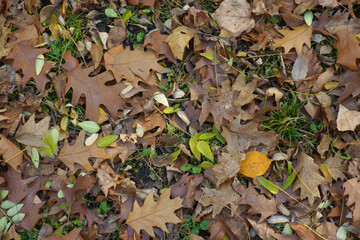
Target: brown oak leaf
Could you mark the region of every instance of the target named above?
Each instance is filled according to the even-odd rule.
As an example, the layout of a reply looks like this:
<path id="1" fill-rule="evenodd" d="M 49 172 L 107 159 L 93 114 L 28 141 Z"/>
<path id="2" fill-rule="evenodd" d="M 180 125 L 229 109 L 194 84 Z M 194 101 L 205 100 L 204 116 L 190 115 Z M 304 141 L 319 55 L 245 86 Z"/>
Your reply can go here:
<path id="1" fill-rule="evenodd" d="M 339 40 L 333 44 L 337 48 L 338 52 L 337 59 L 336 63 L 340 64 L 350 69 L 355 71 L 359 69 L 358 68 L 356 61 L 357 58 L 360 58 L 360 48 L 359 43 L 356 36 L 351 32 L 346 29 L 341 29 L 336 32 L 336 35 L 338 39 Z"/>
<path id="2" fill-rule="evenodd" d="M 221 213 L 222 209 L 228 205 L 230 205 L 231 212 L 231 216 L 233 216 L 236 211 L 237 207 L 237 203 L 240 199 L 240 195 L 236 192 L 234 191 L 233 187 L 229 184 L 223 184 L 217 189 L 215 189 L 203 188 L 203 194 L 201 198 L 199 199 L 199 203 L 206 207 L 211 205 L 213 206 L 213 210 L 212 215 L 214 217 L 219 214 Z"/>
<path id="3" fill-rule="evenodd" d="M 125 49 L 120 45 L 109 50 L 104 54 L 105 65 L 107 70 L 111 71 L 114 75 L 117 82 L 121 82 L 122 79 L 125 78 L 131 83 L 135 80 L 136 77 L 140 77 L 144 82 L 152 76 L 150 70 L 160 71 L 164 68 L 156 62 L 160 59 L 158 59 L 153 51 L 144 51 L 144 47 L 138 47 L 132 52 L 129 47 Z"/>
<path id="4" fill-rule="evenodd" d="M 177 62 L 167 42 L 165 42 L 165 41 L 168 36 L 169 35 L 161 34 L 159 29 L 154 29 L 156 30 L 151 31 L 145 39 L 144 44 L 145 47 L 151 49 L 155 51 L 157 57 L 160 58 L 162 54 L 163 55 L 170 61 L 174 63 L 176 63 Z"/>
<path id="5" fill-rule="evenodd" d="M 40 214 L 39 215 L 39 211 L 42 206 L 43 206 L 45 202 L 34 204 L 34 200 L 36 196 L 36 191 L 31 191 L 26 197 L 24 201 L 24 205 L 20 212 L 25 213 L 25 217 L 24 218 L 20 223 L 19 225 L 28 231 L 32 231 L 35 226 L 39 220 L 44 216 Z"/>
<path id="6" fill-rule="evenodd" d="M 84 94 L 86 99 L 86 107 L 85 118 L 95 121 L 97 119 L 99 106 L 104 105 L 113 117 L 117 117 L 117 111 L 124 108 L 124 99 L 120 95 L 121 91 L 125 88 L 122 84 L 116 84 L 111 86 L 105 85 L 109 82 L 113 80 L 113 75 L 108 71 L 92 77 L 88 75 L 94 70 L 91 68 L 82 69 L 82 64 L 79 64 L 77 60 L 72 57 L 70 52 L 68 52 L 63 56 L 67 63 L 62 65 L 68 72 L 68 81 L 66 85 L 65 91 L 67 91 L 71 88 L 73 89 L 72 104 L 75 106 L 79 101 L 82 94 Z"/>
<path id="7" fill-rule="evenodd" d="M 275 46 L 276 48 L 280 47 L 284 47 L 285 53 L 288 53 L 294 47 L 298 55 L 302 54 L 303 44 L 307 45 L 310 49 L 311 45 L 311 41 L 310 40 L 312 36 L 312 27 L 305 24 L 305 25 L 298 27 L 294 27 L 293 29 L 295 30 L 288 30 L 286 29 L 282 30 L 278 30 L 284 37 L 285 38 L 278 39 L 274 39 Z"/>
<path id="8" fill-rule="evenodd" d="M 360 224 L 360 179 L 359 177 L 357 178 L 353 178 L 345 182 L 343 186 L 345 189 L 344 195 L 348 195 L 349 197 L 348 201 L 347 202 L 347 206 L 350 207 L 353 205 L 354 205 L 353 213 L 354 223 L 358 225 Z"/>
<path id="9" fill-rule="evenodd" d="M 237 201 L 237 204 L 243 204 L 250 205 L 251 207 L 247 212 L 247 213 L 252 215 L 257 214 L 261 214 L 261 216 L 259 220 L 259 222 L 261 222 L 270 216 L 275 214 L 277 213 L 277 209 L 274 197 L 270 200 L 263 195 L 259 194 L 251 183 L 248 188 L 245 188 L 242 184 L 238 184 L 234 186 L 235 191 L 241 194 L 241 197 L 239 201 Z"/>
<path id="10" fill-rule="evenodd" d="M 33 48 L 34 40 L 28 40 L 26 41 L 16 42 L 11 52 L 5 59 L 14 59 L 13 65 L 12 65 L 15 71 L 22 70 L 23 77 L 21 80 L 23 87 L 29 80 L 34 79 L 37 86 L 40 90 L 44 91 L 46 83 L 50 81 L 49 80 L 46 75 L 46 74 L 54 65 L 47 61 L 46 60 L 39 76 L 37 76 L 36 71 L 35 64 L 36 66 L 36 60 L 40 54 L 44 54 L 50 51 L 44 48 Z"/>
<path id="11" fill-rule="evenodd" d="M 338 87 L 345 87 L 345 90 L 341 91 L 342 93 L 339 98 L 338 101 L 341 102 L 351 95 L 354 98 L 360 95 L 360 88 L 358 87 L 360 83 L 360 73 L 359 71 L 353 72 L 355 71 L 347 71 L 343 74 L 341 74 L 340 79 L 340 85 L 339 83 Z"/>
<path id="12" fill-rule="evenodd" d="M 153 197 L 153 193 L 150 193 L 145 199 L 144 203 L 142 207 L 135 201 L 133 209 L 129 214 L 126 224 L 133 228 L 139 234 L 141 229 L 142 229 L 151 236 L 154 237 L 155 235 L 152 227 L 157 227 L 166 232 L 168 232 L 165 223 L 171 223 L 176 224 L 182 221 L 175 215 L 174 211 L 182 207 L 182 201 L 184 200 L 179 197 L 174 199 L 170 199 L 170 189 L 166 189 L 160 196 L 159 201 L 155 202 Z"/>
<path id="13" fill-rule="evenodd" d="M 2 157 L 3 161 L 4 161 L 11 166 L 14 170 L 19 171 L 17 168 L 19 165 L 21 168 L 22 164 L 23 154 L 19 148 L 13 143 L 5 137 L 4 136 L 0 134 L 0 154 Z"/>
<path id="14" fill-rule="evenodd" d="M 298 159 L 298 164 L 295 169 L 298 174 L 298 178 L 293 185 L 293 192 L 300 188 L 301 190 L 301 196 L 300 194 L 301 199 L 308 198 L 310 205 L 313 205 L 315 198 L 320 197 L 320 193 L 318 187 L 321 184 L 326 182 L 325 178 L 320 175 L 318 171 L 319 171 L 319 166 L 314 163 L 314 159 L 307 155 L 302 151 Z"/>
<path id="15" fill-rule="evenodd" d="M 342 164 L 342 160 L 343 160 L 338 154 L 334 154 L 336 155 L 332 156 L 325 161 L 324 163 L 329 167 L 330 173 L 333 179 L 336 181 L 339 179 L 343 180 L 346 178 L 344 174 L 344 173 L 346 170 L 346 165 Z"/>
<path id="16" fill-rule="evenodd" d="M 15 137 L 16 141 L 22 144 L 29 146 L 37 147 L 46 146 L 43 141 L 43 138 L 49 129 L 50 117 L 51 116 L 47 116 L 42 119 L 37 123 L 35 121 L 35 114 L 33 114 L 28 120 L 25 124 L 20 126 L 15 135 Z"/>
<path id="17" fill-rule="evenodd" d="M 75 163 L 79 164 L 84 167 L 86 171 L 92 171 L 94 170 L 92 166 L 89 161 L 89 158 L 93 157 L 105 159 L 110 157 L 106 153 L 104 148 L 99 148 L 96 143 L 89 146 L 84 145 L 85 134 L 84 130 L 79 133 L 76 143 L 70 146 L 66 138 L 64 145 L 59 154 L 58 158 L 69 168 L 71 172 L 75 172 Z"/>

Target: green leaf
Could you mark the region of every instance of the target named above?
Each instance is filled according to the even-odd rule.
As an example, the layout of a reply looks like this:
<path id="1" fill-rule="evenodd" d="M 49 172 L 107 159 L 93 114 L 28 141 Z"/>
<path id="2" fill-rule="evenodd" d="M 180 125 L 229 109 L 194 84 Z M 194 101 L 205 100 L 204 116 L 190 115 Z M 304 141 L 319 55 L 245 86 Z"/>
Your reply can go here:
<path id="1" fill-rule="evenodd" d="M 37 58 L 35 64 L 36 75 L 39 76 L 41 72 L 44 65 L 44 63 L 45 59 L 43 54 L 40 54 Z"/>
<path id="2" fill-rule="evenodd" d="M 99 140 L 97 146 L 103 148 L 101 147 L 105 147 L 116 141 L 118 139 L 118 135 L 109 135 L 107 136 L 106 136 L 102 138 Z"/>
<path id="3" fill-rule="evenodd" d="M 277 194 L 279 190 L 278 186 L 277 186 L 273 183 L 261 176 L 257 177 L 257 179 L 261 185 L 267 189 L 273 194 Z"/>
<path id="4" fill-rule="evenodd" d="M 36 148 L 35 147 L 31 147 L 31 159 L 35 167 L 37 168 L 39 167 L 39 163 L 40 157 L 38 152 Z"/>
<path id="5" fill-rule="evenodd" d="M 181 152 L 180 148 L 179 150 L 176 151 L 170 154 L 172 156 L 171 163 L 175 161 L 177 159 Z"/>
<path id="6" fill-rule="evenodd" d="M 13 216 L 19 212 L 24 205 L 25 204 L 18 204 L 8 210 L 7 213 L 7 215 L 11 217 L 12 216 Z"/>
<path id="7" fill-rule="evenodd" d="M 286 190 L 290 185 L 291 187 L 291 185 L 294 181 L 296 177 L 296 175 L 297 174 L 293 173 L 291 175 L 290 174 L 282 187 L 283 190 Z"/>
<path id="8" fill-rule="evenodd" d="M 137 34 L 136 39 L 138 43 L 141 43 L 145 35 L 145 31 L 141 31 Z"/>
<path id="9" fill-rule="evenodd" d="M 8 222 L 8 220 L 6 216 L 3 216 L 0 220 L 0 232 L 1 234 L 4 230 Z"/>
<path id="10" fill-rule="evenodd" d="M 312 25 L 313 19 L 314 17 L 312 11 L 308 11 L 310 10 L 306 11 L 304 15 L 304 19 L 305 23 L 309 26 Z"/>
<path id="11" fill-rule="evenodd" d="M 169 114 L 174 113 L 179 110 L 179 104 L 174 105 L 176 106 L 170 107 L 166 107 L 163 111 L 165 114 Z"/>
<path id="12" fill-rule="evenodd" d="M 185 164 L 181 166 L 180 170 L 186 172 L 190 170 L 192 167 L 193 169 L 193 165 L 191 164 Z"/>
<path id="13" fill-rule="evenodd" d="M 207 158 L 212 161 L 214 160 L 214 157 L 209 145 L 208 144 L 207 142 L 203 141 L 199 141 L 197 144 L 197 148 L 201 154 L 202 154 Z"/>
<path id="14" fill-rule="evenodd" d="M 199 140 L 205 140 L 203 141 L 209 140 L 216 136 L 216 134 L 214 133 L 203 133 L 199 136 Z"/>
<path id="15" fill-rule="evenodd" d="M 64 198 L 65 196 L 62 190 L 60 189 L 58 192 L 57 196 L 60 198 Z"/>
<path id="16" fill-rule="evenodd" d="M 202 220 L 199 226 L 200 229 L 204 231 L 208 230 L 209 226 L 209 222 L 207 220 L 203 220 L 203 222 Z"/>
<path id="17" fill-rule="evenodd" d="M 46 189 L 47 188 L 50 188 L 52 183 L 52 181 L 47 181 L 45 184 Z"/>
<path id="18" fill-rule="evenodd" d="M 214 60 L 214 56 L 208 53 L 200 53 L 200 55 L 208 59 L 208 60 L 212 60 L 210 61 Z"/>
<path id="19" fill-rule="evenodd" d="M 121 18 L 124 22 L 126 22 L 131 18 L 132 14 L 132 13 L 128 8 L 124 13 Z"/>
<path id="20" fill-rule="evenodd" d="M 202 169 L 202 168 L 197 166 L 193 166 L 192 168 L 192 172 L 195 174 L 197 174 L 201 173 Z"/>
<path id="21" fill-rule="evenodd" d="M 201 168 L 205 170 L 214 166 L 214 164 L 208 161 L 203 161 L 200 165 Z"/>
<path id="22" fill-rule="evenodd" d="M 10 222 L 8 222 L 3 232 L 3 234 L 6 234 L 10 227 L 12 223 Z"/>
<path id="23" fill-rule="evenodd" d="M 345 222 L 338 230 L 336 236 L 336 237 L 340 239 L 345 240 L 347 239 L 347 226 L 349 226 L 349 222 Z"/>
<path id="24" fill-rule="evenodd" d="M 44 138 L 44 142 L 50 149 L 55 156 L 57 155 L 57 147 L 54 142 L 52 137 L 50 135 L 46 135 Z"/>
<path id="25" fill-rule="evenodd" d="M 282 232 L 283 235 L 292 235 L 293 233 L 293 232 L 289 224 L 290 223 L 286 223 Z"/>
<path id="26" fill-rule="evenodd" d="M 9 191 L 7 190 L 0 190 L 0 198 L 2 201 L 5 197 L 6 199 L 7 194 L 8 196 Z"/>
<path id="27" fill-rule="evenodd" d="M 60 133 L 59 132 L 56 128 L 55 128 L 51 130 L 50 135 L 52 138 L 55 145 L 57 145 L 59 140 Z"/>
<path id="28" fill-rule="evenodd" d="M 196 159 L 200 160 L 201 156 L 200 152 L 197 147 L 198 139 L 198 138 L 200 134 L 196 134 L 190 138 L 189 143 L 191 151 Z"/>
<path id="29" fill-rule="evenodd" d="M 54 158 L 54 155 L 52 151 L 49 147 L 40 147 L 40 150 L 46 155 L 51 158 Z"/>
<path id="30" fill-rule="evenodd" d="M 5 209 L 9 209 L 16 205 L 17 204 L 8 200 L 6 200 L 1 204 L 1 208 Z"/>
<path id="31" fill-rule="evenodd" d="M 12 220 L 14 223 L 17 223 L 23 220 L 25 216 L 25 213 L 19 213 L 13 217 Z"/>
<path id="32" fill-rule="evenodd" d="M 226 72 L 230 70 L 232 68 L 233 62 L 233 58 L 231 55 L 230 58 L 228 62 L 229 67 L 226 69 L 225 70 Z"/>
<path id="33" fill-rule="evenodd" d="M 118 14 L 112 9 L 111 8 L 107 8 L 106 10 L 105 8 L 105 15 L 110 18 L 119 18 Z"/>
<path id="34" fill-rule="evenodd" d="M 84 121 L 77 124 L 77 125 L 86 131 L 92 133 L 97 133 L 100 129 L 100 127 L 96 122 L 92 121 Z"/>

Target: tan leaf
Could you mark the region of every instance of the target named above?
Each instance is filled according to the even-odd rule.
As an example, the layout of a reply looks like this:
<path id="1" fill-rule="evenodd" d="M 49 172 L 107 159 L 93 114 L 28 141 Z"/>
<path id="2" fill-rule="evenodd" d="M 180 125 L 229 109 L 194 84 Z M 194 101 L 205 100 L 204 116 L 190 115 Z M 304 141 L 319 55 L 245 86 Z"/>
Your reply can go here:
<path id="1" fill-rule="evenodd" d="M 214 19 L 219 26 L 219 27 L 224 29 L 229 32 L 231 36 L 235 37 L 239 37 L 243 32 L 249 32 L 255 25 L 255 21 L 251 17 L 251 9 L 249 3 L 245 0 L 224 0 L 220 5 L 213 15 Z"/>
<path id="2" fill-rule="evenodd" d="M 246 157 L 244 153 L 239 153 L 235 155 L 232 155 L 228 153 L 222 153 L 219 157 L 217 163 L 211 169 L 212 172 L 215 178 L 215 183 L 217 188 L 218 187 L 224 182 L 233 178 L 240 170 L 240 162 L 246 158 L 244 157 Z"/>
<path id="3" fill-rule="evenodd" d="M 308 198 L 310 205 L 312 205 L 316 197 L 320 197 L 320 193 L 318 187 L 321 184 L 326 182 L 325 178 L 324 178 L 318 173 L 319 169 L 318 165 L 314 163 L 314 159 L 307 155 L 302 151 L 298 159 L 298 164 L 295 169 L 298 174 L 298 177 L 293 186 L 293 191 L 294 191 L 300 188 L 301 190 L 301 199 Z"/>
<path id="4" fill-rule="evenodd" d="M 101 190 L 102 190 L 106 197 L 107 197 L 110 188 L 111 188 L 115 189 L 117 185 L 117 182 L 120 177 L 120 175 L 114 172 L 112 168 L 106 163 L 102 163 L 100 167 L 100 168 L 97 169 L 97 173 L 96 175 L 99 181 L 99 183 L 98 181 Z"/>
<path id="5" fill-rule="evenodd" d="M 338 37 L 338 41 L 334 43 L 334 45 L 338 51 L 337 59 L 336 63 L 340 64 L 350 69 L 355 71 L 358 70 L 358 65 L 357 67 L 356 59 L 360 58 L 360 48 L 359 43 L 356 36 L 351 32 L 346 29 L 341 29 L 336 32 L 336 36 Z"/>
<path id="6" fill-rule="evenodd" d="M 106 66 L 106 69 L 111 71 L 114 75 L 117 81 L 117 82 L 121 82 L 122 78 L 126 78 L 130 83 L 137 77 L 140 77 L 143 81 L 151 77 L 151 73 L 150 70 L 160 71 L 164 68 L 156 62 L 160 59 L 158 59 L 155 54 L 151 51 L 144 51 L 144 47 L 138 47 L 132 52 L 129 47 L 125 49 L 120 45 L 109 50 L 104 54 L 104 58 Z"/>
<path id="7" fill-rule="evenodd" d="M 217 189 L 215 189 L 203 188 L 203 194 L 199 201 L 203 206 L 208 206 L 212 205 L 213 207 L 213 211 L 212 216 L 214 217 L 219 214 L 221 213 L 222 209 L 228 205 L 230 205 L 231 212 L 231 216 L 233 216 L 236 211 L 238 205 L 234 202 L 236 202 L 240 200 L 240 195 L 236 192 L 234 190 L 230 184 L 223 184 Z"/>
<path id="8" fill-rule="evenodd" d="M 357 125 L 358 126 L 360 123 L 360 112 L 356 111 L 351 111 L 349 110 L 341 104 L 340 103 L 339 110 L 339 111 L 336 122 L 337 123 L 337 127 L 339 131 L 354 131 Z"/>
<path id="9" fill-rule="evenodd" d="M 339 179 L 343 180 L 346 178 L 343 172 L 345 172 L 346 168 L 346 165 L 342 164 L 342 160 L 344 160 L 338 155 L 339 153 L 329 158 L 325 161 L 325 164 L 329 167 L 330 173 L 332 177 L 335 181 Z"/>
<path id="10" fill-rule="evenodd" d="M 83 129 L 79 134 L 75 144 L 69 146 L 67 139 L 65 141 L 63 148 L 62 148 L 58 157 L 70 170 L 71 172 L 75 172 L 75 163 L 79 164 L 84 167 L 86 171 L 92 171 L 94 170 L 92 166 L 89 161 L 89 158 L 93 157 L 105 159 L 110 157 L 105 153 L 105 148 L 101 148 L 97 147 L 97 143 L 95 143 L 90 146 L 84 146 L 85 135 L 85 131 Z"/>
<path id="11" fill-rule="evenodd" d="M 174 199 L 170 199 L 170 189 L 166 189 L 160 196 L 159 200 L 155 203 L 152 192 L 147 196 L 142 207 L 135 201 L 133 211 L 129 213 L 126 223 L 134 229 L 138 234 L 142 229 L 145 231 L 151 236 L 153 237 L 155 236 L 154 232 L 152 228 L 157 227 L 166 232 L 168 232 L 165 223 L 171 223 L 176 224 L 182 221 L 175 215 L 174 211 L 182 207 L 182 198 L 178 197 Z"/>
<path id="12" fill-rule="evenodd" d="M 18 130 L 15 135 L 15 137 L 16 141 L 22 144 L 29 146 L 33 146 L 37 147 L 46 146 L 43 141 L 43 138 L 46 134 L 49 128 L 50 119 L 49 115 L 37 123 L 35 123 L 35 114 L 33 114 L 24 125 L 20 126 Z"/>
<path id="13" fill-rule="evenodd" d="M 311 41 L 310 40 L 312 36 L 312 27 L 305 24 L 305 25 L 298 27 L 294 27 L 293 29 L 295 30 L 278 30 L 284 37 L 285 38 L 278 39 L 274 39 L 275 46 L 276 48 L 280 47 L 284 47 L 285 53 L 288 53 L 294 47 L 298 55 L 302 54 L 303 44 L 307 45 L 310 49 L 311 45 Z"/>
<path id="14" fill-rule="evenodd" d="M 1 58 L 8 55 L 10 53 L 11 49 L 11 47 L 5 47 L 6 41 L 7 43 L 8 36 L 11 32 L 10 26 L 9 28 L 5 23 L 6 19 L 4 18 L 2 14 L 0 16 L 0 33 L 1 31 L 0 40 L 0 58 Z"/>
<path id="15" fill-rule="evenodd" d="M 196 32 L 186 27 L 182 26 L 180 26 L 172 31 L 172 33 L 166 38 L 165 42 L 167 42 L 171 50 L 176 58 L 180 60 L 184 60 L 183 59 L 184 52 L 186 47 L 189 47 L 189 44 L 190 40 L 196 36 Z"/>
<path id="16" fill-rule="evenodd" d="M 261 222 L 270 216 L 276 214 L 277 210 L 275 200 L 274 198 L 270 200 L 266 197 L 263 195 L 258 193 L 252 184 L 250 183 L 248 188 L 246 188 L 241 184 L 240 183 L 235 186 L 234 187 L 235 191 L 241 194 L 241 197 L 239 201 L 237 201 L 237 204 L 243 204 L 250 205 L 251 207 L 247 212 L 247 213 L 252 215 L 257 214 L 261 214 L 261 216 L 259 220 L 259 222 Z"/>
<path id="17" fill-rule="evenodd" d="M 103 56 L 103 48 L 99 45 L 97 44 L 93 44 L 91 47 L 90 53 L 94 62 L 94 68 L 96 69 L 100 64 L 101 60 Z"/>
<path id="18" fill-rule="evenodd" d="M 13 143 L 5 137 L 4 136 L 0 134 L 0 156 L 1 154 L 3 160 L 8 164 L 16 171 L 18 171 L 17 168 L 19 165 L 21 168 L 22 164 L 23 154 L 19 148 Z"/>
<path id="19" fill-rule="evenodd" d="M 349 195 L 349 198 L 347 202 L 347 206 L 350 207 L 354 204 L 353 217 L 354 221 L 354 225 L 359 224 L 360 222 L 360 178 L 358 177 L 359 178 L 354 178 L 349 180 L 345 182 L 343 186 L 345 189 L 344 196 Z"/>

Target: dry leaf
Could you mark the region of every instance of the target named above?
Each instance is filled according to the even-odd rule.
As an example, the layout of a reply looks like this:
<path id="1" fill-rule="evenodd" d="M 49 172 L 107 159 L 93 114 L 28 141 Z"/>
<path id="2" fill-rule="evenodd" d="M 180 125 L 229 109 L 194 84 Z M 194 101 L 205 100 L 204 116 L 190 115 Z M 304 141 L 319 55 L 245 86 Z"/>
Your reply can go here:
<path id="1" fill-rule="evenodd" d="M 144 44 L 145 47 L 151 49 L 155 51 L 157 57 L 160 58 L 162 54 L 163 55 L 170 61 L 174 63 L 176 63 L 176 58 L 175 58 L 173 53 L 170 48 L 168 43 L 165 41 L 168 36 L 168 35 L 161 34 L 159 29 L 154 29 L 156 30 L 151 31 L 145 39 Z"/>
<path id="2" fill-rule="evenodd" d="M 358 126 L 360 123 L 360 112 L 356 111 L 351 111 L 349 110 L 341 104 L 340 105 L 339 110 L 336 122 L 337 124 L 337 129 L 340 131 L 354 131 L 357 125 Z"/>
<path id="3" fill-rule="evenodd" d="M 228 205 L 230 205 L 231 212 L 231 216 L 233 216 L 236 211 L 237 207 L 237 206 L 236 202 L 240 200 L 240 195 L 236 192 L 234 190 L 230 184 L 223 184 L 217 189 L 215 189 L 203 188 L 203 194 L 201 198 L 199 199 L 199 203 L 201 203 L 204 207 L 212 205 L 213 207 L 213 211 L 212 216 L 214 217 L 219 214 L 221 213 L 222 209 Z"/>
<path id="4" fill-rule="evenodd" d="M 310 40 L 312 36 L 312 27 L 305 24 L 305 25 L 298 27 L 294 27 L 293 29 L 295 30 L 278 30 L 284 37 L 285 38 L 278 39 L 274 39 L 275 47 L 283 47 L 285 51 L 285 53 L 288 53 L 294 47 L 298 55 L 302 54 L 303 44 L 307 45 L 310 49 L 311 45 L 311 44 Z"/>
<path id="5" fill-rule="evenodd" d="M 101 60 L 103 56 L 103 48 L 99 45 L 97 44 L 93 44 L 91 47 L 90 53 L 94 62 L 94 68 L 96 69 L 100 64 Z"/>
<path id="6" fill-rule="evenodd" d="M 342 164 L 343 159 L 338 155 L 339 153 L 327 159 L 324 163 L 329 167 L 330 173 L 332 178 L 336 181 L 339 179 L 343 180 L 347 177 L 343 174 L 346 170 L 346 165 Z"/>
<path id="7" fill-rule="evenodd" d="M 155 237 L 153 227 L 157 227 L 166 232 L 168 232 L 165 223 L 171 223 L 176 224 L 182 221 L 175 215 L 174 211 L 182 207 L 182 198 L 178 197 L 174 199 L 170 199 L 170 189 L 166 189 L 160 196 L 159 200 L 155 203 L 152 192 L 147 196 L 142 207 L 135 201 L 133 211 L 129 213 L 126 223 L 134 229 L 138 234 L 142 230 L 146 231 L 150 236 Z"/>
<path id="8" fill-rule="evenodd" d="M 246 176 L 246 177 L 250 177 L 252 178 L 263 175 L 268 169 L 269 168 L 272 161 L 272 160 L 267 158 L 267 156 L 266 156 L 260 152 L 256 151 L 251 151 L 246 153 L 246 159 L 241 162 L 241 166 L 240 173 Z"/>
<path id="9" fill-rule="evenodd" d="M 2 135 L 0 133 L 0 154 L 3 160 L 4 161 L 11 166 L 14 170 L 19 171 L 17 168 L 18 166 L 22 167 L 23 152 L 13 143 Z"/>
<path id="10" fill-rule="evenodd" d="M 190 40 L 196 36 L 196 32 L 186 27 L 182 26 L 180 26 L 172 31 L 172 33 L 166 38 L 165 42 L 167 42 L 169 46 L 175 57 L 176 58 L 183 61 L 183 57 L 186 46 L 188 49 Z"/>
<path id="11" fill-rule="evenodd" d="M 214 19 L 219 26 L 219 27 L 224 29 L 229 32 L 231 36 L 235 37 L 239 37 L 243 32 L 249 32 L 255 25 L 255 21 L 251 17 L 251 9 L 249 3 L 245 0 L 224 0 L 220 5 L 213 15 Z"/>
<path id="12" fill-rule="evenodd" d="M 320 197 L 320 193 L 318 187 L 321 184 L 326 182 L 325 178 L 322 177 L 319 173 L 319 166 L 314 163 L 314 159 L 307 155 L 302 151 L 298 159 L 298 164 L 295 169 L 298 174 L 298 178 L 293 185 L 293 192 L 300 188 L 301 190 L 301 199 L 309 198 L 308 199 L 311 206 L 313 204 L 316 197 Z"/>
<path id="13" fill-rule="evenodd" d="M 43 142 L 43 138 L 46 134 L 49 129 L 50 117 L 51 116 L 48 116 L 44 118 L 37 123 L 35 123 L 35 114 L 33 114 L 24 125 L 20 126 L 18 130 L 15 135 L 15 139 L 20 143 L 28 146 L 39 147 L 44 146 L 48 146 Z"/>
<path id="14" fill-rule="evenodd" d="M 358 40 L 356 36 L 351 32 L 345 29 L 342 29 L 336 32 L 336 36 L 338 37 L 338 41 L 334 43 L 334 45 L 338 51 L 337 59 L 336 63 L 340 64 L 350 69 L 355 71 L 359 69 L 358 68 L 356 61 L 357 58 L 360 58 L 360 48 Z"/>
<path id="15" fill-rule="evenodd" d="M 355 225 L 360 223 L 360 179 L 359 177 L 357 178 L 353 178 L 345 182 L 343 186 L 345 189 L 344 196 L 348 195 L 349 197 L 348 201 L 347 202 L 347 206 L 350 207 L 354 204 L 353 209 L 353 215 L 354 223 Z"/>
<path id="16" fill-rule="evenodd" d="M 86 171 L 92 171 L 94 170 L 92 166 L 89 161 L 89 158 L 93 157 L 105 159 L 110 157 L 105 153 L 105 148 L 101 148 L 97 147 L 97 143 L 95 143 L 90 146 L 84 146 L 85 135 L 85 131 L 83 129 L 79 134 L 75 144 L 69 146 L 67 139 L 65 139 L 65 143 L 60 152 L 58 158 L 69 168 L 71 172 L 75 172 L 75 163 L 79 164 L 84 167 Z"/>

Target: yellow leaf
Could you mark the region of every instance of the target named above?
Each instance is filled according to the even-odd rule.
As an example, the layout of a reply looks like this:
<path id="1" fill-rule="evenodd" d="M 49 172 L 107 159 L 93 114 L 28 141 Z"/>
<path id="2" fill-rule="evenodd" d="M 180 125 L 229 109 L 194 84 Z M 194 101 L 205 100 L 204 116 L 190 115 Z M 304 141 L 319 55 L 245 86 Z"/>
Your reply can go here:
<path id="1" fill-rule="evenodd" d="M 197 148 L 201 154 L 202 154 L 207 158 L 210 160 L 213 160 L 214 158 L 212 151 L 211 151 L 210 147 L 207 142 L 203 141 L 199 141 L 197 144 Z"/>
<path id="2" fill-rule="evenodd" d="M 332 181 L 332 177 L 330 169 L 328 165 L 326 164 L 321 164 L 320 167 L 321 172 L 322 172 L 325 177 L 326 181 L 330 183 L 331 185 Z"/>
<path id="3" fill-rule="evenodd" d="M 295 27 L 291 30 L 283 29 L 285 30 L 278 30 L 283 36 L 284 34 L 284 38 L 278 39 L 274 39 L 275 47 L 275 48 L 282 47 L 284 48 L 286 54 L 287 53 L 294 47 L 298 55 L 302 53 L 302 49 L 304 44 L 308 46 L 310 49 L 311 45 L 312 29 L 311 25 L 310 27 L 305 24 L 303 26 Z"/>
<path id="4" fill-rule="evenodd" d="M 184 52 L 186 47 L 189 47 L 189 43 L 191 39 L 195 37 L 196 35 L 195 31 L 193 31 L 183 26 L 177 27 L 179 28 L 174 29 L 172 33 L 166 38 L 165 42 L 167 42 L 168 43 L 171 50 L 176 58 L 180 60 L 184 60 L 183 59 Z"/>
<path id="5" fill-rule="evenodd" d="M 272 160 L 268 159 L 265 155 L 257 151 L 252 151 L 247 153 L 246 154 L 246 159 L 241 162 L 241 166 L 240 173 L 246 176 L 251 178 L 263 175 L 268 169 L 270 165 Z"/>

